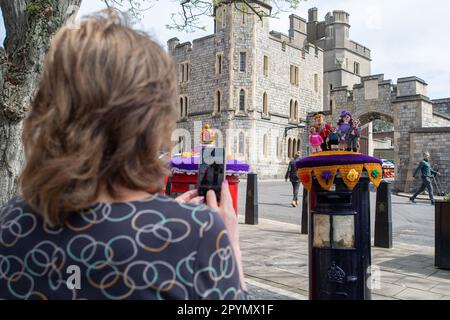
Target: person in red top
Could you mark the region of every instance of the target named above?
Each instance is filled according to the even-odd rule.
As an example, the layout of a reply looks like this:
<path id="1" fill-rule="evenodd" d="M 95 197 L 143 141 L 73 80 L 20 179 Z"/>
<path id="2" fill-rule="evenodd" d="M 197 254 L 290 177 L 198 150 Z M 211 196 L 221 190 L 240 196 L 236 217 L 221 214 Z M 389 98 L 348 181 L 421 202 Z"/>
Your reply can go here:
<path id="1" fill-rule="evenodd" d="M 314 126 L 316 130 L 320 135 L 321 136 L 323 141 L 321 145 L 321 149 L 322 151 L 326 151 L 328 150 L 328 146 L 326 142 L 329 135 L 331 131 L 331 126 L 325 122 L 325 117 L 323 113 L 322 112 L 318 112 L 313 116 L 314 122 Z"/>

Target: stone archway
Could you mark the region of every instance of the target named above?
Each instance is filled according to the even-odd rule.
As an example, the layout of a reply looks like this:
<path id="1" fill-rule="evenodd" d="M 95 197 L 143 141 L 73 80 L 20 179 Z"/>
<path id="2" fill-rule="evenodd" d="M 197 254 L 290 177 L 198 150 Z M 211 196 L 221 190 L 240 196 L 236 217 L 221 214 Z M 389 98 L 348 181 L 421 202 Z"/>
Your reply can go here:
<path id="1" fill-rule="evenodd" d="M 376 120 L 381 120 L 395 124 L 394 123 L 394 119 L 392 115 L 390 115 L 378 112 L 368 112 L 360 115 L 356 114 L 354 117 L 359 119 L 361 123 L 361 125 L 365 125 L 372 122 Z"/>
<path id="2" fill-rule="evenodd" d="M 394 125 L 394 118 L 390 115 L 378 112 L 371 111 L 361 114 L 357 114 L 352 117 L 355 119 L 359 119 L 361 126 L 360 151 L 361 153 L 368 154 L 372 156 L 377 156 L 375 153 L 374 128 L 373 124 L 375 120 L 380 120 Z M 381 152 L 381 150 L 377 153 L 383 153 L 385 154 L 384 158 L 387 158 L 393 160 L 395 152 L 395 143 L 394 146 L 394 150 L 388 148 L 387 151 Z M 394 136 L 392 133 L 392 142 L 394 142 Z"/>

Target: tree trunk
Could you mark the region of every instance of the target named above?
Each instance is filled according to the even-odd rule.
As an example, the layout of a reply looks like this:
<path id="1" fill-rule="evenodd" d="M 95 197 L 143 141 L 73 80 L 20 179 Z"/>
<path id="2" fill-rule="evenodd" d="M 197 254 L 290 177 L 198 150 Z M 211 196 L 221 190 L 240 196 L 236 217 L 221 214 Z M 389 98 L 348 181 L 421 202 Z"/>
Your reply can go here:
<path id="1" fill-rule="evenodd" d="M 4 44 L 4 49 L 0 47 L 0 207 L 8 201 L 17 191 L 17 181 L 24 160 L 23 147 L 21 141 L 22 121 L 25 116 L 38 83 L 44 56 L 50 44 L 50 39 L 74 12 L 72 9 L 80 6 L 82 0 L 0 0 L 1 8 L 5 24 L 6 36 Z"/>

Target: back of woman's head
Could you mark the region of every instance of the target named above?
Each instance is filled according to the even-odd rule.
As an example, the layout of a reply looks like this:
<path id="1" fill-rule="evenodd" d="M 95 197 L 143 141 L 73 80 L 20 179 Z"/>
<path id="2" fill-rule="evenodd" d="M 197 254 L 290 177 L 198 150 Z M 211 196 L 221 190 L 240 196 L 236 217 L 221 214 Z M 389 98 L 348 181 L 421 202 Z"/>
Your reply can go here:
<path id="1" fill-rule="evenodd" d="M 159 159 L 159 152 L 170 149 L 170 136 L 175 126 L 176 76 L 173 62 L 160 46 L 144 34 L 131 29 L 121 14 L 108 10 L 84 19 L 77 29 L 64 27 L 55 36 L 49 49 L 36 95 L 24 124 L 23 139 L 26 157 L 26 163 L 20 179 L 21 193 L 26 201 L 51 224 L 62 224 L 68 213 L 86 208 L 93 203 L 103 189 L 114 197 L 120 187 L 135 190 L 160 190 L 163 175 L 167 172 L 166 163 Z"/>

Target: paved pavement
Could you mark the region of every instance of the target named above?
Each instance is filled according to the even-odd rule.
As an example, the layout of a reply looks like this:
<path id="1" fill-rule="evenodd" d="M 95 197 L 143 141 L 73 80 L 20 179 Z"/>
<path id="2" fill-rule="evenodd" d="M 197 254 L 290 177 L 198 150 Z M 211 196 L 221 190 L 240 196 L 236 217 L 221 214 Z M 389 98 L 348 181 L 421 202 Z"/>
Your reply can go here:
<path id="1" fill-rule="evenodd" d="M 286 299 L 304 300 L 308 299 L 308 243 L 307 236 L 300 234 L 297 225 L 261 219 L 257 226 L 244 225 L 241 216 L 240 236 L 245 275 L 252 298 L 260 300 L 279 299 Z M 372 300 L 450 300 L 450 271 L 435 269 L 434 264 L 434 248 L 427 246 L 423 246 L 394 242 L 394 249 L 372 248 L 372 266 L 379 270 L 379 277 L 372 292 Z"/>
<path id="2" fill-rule="evenodd" d="M 243 252 L 244 270 L 252 299 L 308 299 L 308 237 L 300 234 L 300 225 L 301 208 L 291 208 L 291 188 L 289 183 L 274 181 L 259 183 L 259 225 L 255 226 L 244 225 L 245 192 L 246 185 L 244 180 L 240 185 L 239 200 L 239 212 L 241 240 L 241 247 Z M 373 290 L 373 299 L 450 299 L 450 271 L 435 269 L 434 264 L 434 208 L 426 201 L 419 200 L 417 205 L 409 203 L 407 198 L 392 195 L 394 249 L 372 248 L 372 265 L 380 270 L 379 288 Z M 371 193 L 372 219 L 372 235 L 374 221 L 375 193 Z"/>

